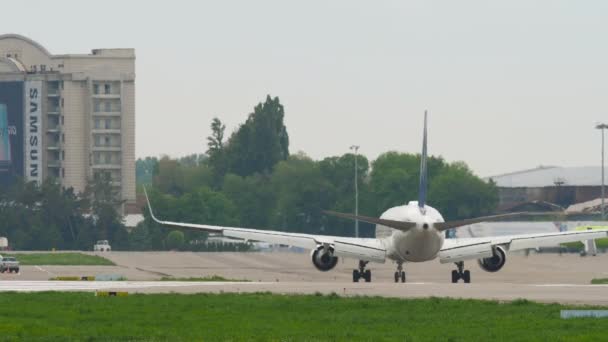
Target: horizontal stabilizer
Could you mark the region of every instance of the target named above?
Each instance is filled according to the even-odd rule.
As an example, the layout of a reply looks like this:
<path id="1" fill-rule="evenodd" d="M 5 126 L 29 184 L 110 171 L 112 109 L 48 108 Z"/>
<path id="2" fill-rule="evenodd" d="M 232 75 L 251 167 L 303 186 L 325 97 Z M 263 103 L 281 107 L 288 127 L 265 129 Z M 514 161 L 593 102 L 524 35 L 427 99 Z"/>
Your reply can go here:
<path id="1" fill-rule="evenodd" d="M 564 219 L 571 214 L 561 212 L 517 212 L 513 213 L 510 213 L 479 217 L 470 219 L 459 220 L 455 221 L 443 222 L 435 223 L 434 226 L 437 230 L 442 231 L 449 229 L 456 228 L 482 222 L 499 221 L 504 219 L 508 219 L 520 217 L 523 218 L 527 217 L 550 216 L 557 220 L 558 219 Z"/>
<path id="2" fill-rule="evenodd" d="M 412 222 L 407 222 L 391 220 L 384 219 L 364 216 L 343 213 L 331 211 L 324 211 L 325 214 L 337 217 L 361 221 L 374 224 L 379 224 L 388 227 L 403 231 L 406 231 L 416 226 L 416 223 Z"/>

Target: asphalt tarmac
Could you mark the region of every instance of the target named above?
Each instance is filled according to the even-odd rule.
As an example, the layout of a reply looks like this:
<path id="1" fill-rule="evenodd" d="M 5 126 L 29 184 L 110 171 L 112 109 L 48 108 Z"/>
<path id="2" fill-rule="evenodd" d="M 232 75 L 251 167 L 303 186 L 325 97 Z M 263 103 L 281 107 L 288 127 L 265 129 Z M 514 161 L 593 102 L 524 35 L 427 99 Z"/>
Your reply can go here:
<path id="1" fill-rule="evenodd" d="M 489 273 L 480 269 L 476 262 L 470 262 L 465 265 L 471 272 L 472 284 L 451 284 L 450 273 L 454 266 L 436 261 L 406 264 L 407 283 L 394 283 L 393 274 L 397 265 L 392 263 L 380 264 L 369 264 L 373 278 L 371 283 L 352 283 L 352 269 L 358 263 L 354 260 L 341 260 L 333 271 L 325 272 L 318 271 L 312 266 L 308 253 L 200 253 L 178 252 L 112 252 L 103 254 L 118 266 L 23 266 L 20 274 L 1 274 L 0 291 L 84 291 L 111 290 L 144 293 L 254 292 L 267 291 L 278 293 L 335 293 L 347 296 L 365 295 L 409 298 L 428 297 L 442 297 L 511 300 L 521 298 L 543 302 L 608 305 L 608 285 L 589 285 L 592 278 L 608 278 L 608 255 L 599 255 L 595 257 L 581 257 L 575 254 L 552 254 L 510 255 L 503 269 L 495 273 Z M 122 275 L 129 280 L 120 282 L 82 281 L 73 282 L 47 281 L 52 276 L 96 276 L 109 274 Z M 202 277 L 216 275 L 231 279 L 247 280 L 250 282 L 158 282 L 161 277 Z"/>

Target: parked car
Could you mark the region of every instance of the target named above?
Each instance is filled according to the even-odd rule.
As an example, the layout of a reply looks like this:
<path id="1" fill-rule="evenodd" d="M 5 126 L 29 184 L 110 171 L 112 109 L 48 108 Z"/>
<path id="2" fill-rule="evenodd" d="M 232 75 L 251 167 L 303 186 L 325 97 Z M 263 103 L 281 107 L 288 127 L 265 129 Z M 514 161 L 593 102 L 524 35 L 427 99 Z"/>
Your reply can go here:
<path id="1" fill-rule="evenodd" d="M 111 251 L 111 247 L 108 241 L 109 240 L 99 240 L 94 246 L 94 251 L 109 252 Z"/>
<path id="2" fill-rule="evenodd" d="M 18 260 L 17 261 L 15 257 L 3 257 L 1 261 L 0 262 L 0 273 L 3 273 L 7 271 L 10 273 L 14 272 L 18 273 L 20 268 L 20 264 Z"/>

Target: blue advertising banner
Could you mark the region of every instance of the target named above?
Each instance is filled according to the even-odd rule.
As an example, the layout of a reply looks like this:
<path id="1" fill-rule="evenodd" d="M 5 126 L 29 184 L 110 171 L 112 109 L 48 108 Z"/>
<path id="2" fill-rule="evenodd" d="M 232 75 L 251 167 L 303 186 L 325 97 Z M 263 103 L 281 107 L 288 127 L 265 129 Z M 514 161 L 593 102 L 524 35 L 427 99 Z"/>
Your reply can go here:
<path id="1" fill-rule="evenodd" d="M 24 165 L 23 158 L 24 152 L 23 147 L 24 139 L 23 130 L 24 124 L 23 120 L 24 106 L 24 82 L 0 82 L 0 186 L 7 186 L 14 182 L 16 178 L 24 176 Z"/>

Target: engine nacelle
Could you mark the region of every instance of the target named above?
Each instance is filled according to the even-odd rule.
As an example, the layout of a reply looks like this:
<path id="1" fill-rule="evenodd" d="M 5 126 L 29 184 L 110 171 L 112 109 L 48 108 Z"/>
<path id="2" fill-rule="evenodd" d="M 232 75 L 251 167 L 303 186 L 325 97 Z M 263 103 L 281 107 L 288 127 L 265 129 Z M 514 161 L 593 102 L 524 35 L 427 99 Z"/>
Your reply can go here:
<path id="1" fill-rule="evenodd" d="M 484 270 L 488 272 L 496 272 L 500 270 L 504 265 L 506 261 L 506 255 L 505 251 L 501 246 L 494 247 L 493 256 L 487 258 L 479 259 L 478 262 L 480 267 Z"/>
<path id="2" fill-rule="evenodd" d="M 326 250 L 324 246 L 320 246 L 311 251 L 311 257 L 313 265 L 320 271 L 326 272 L 332 269 L 336 266 L 338 261 L 338 257 L 334 256 L 333 253 L 334 251 L 332 247 L 331 247 Z"/>

